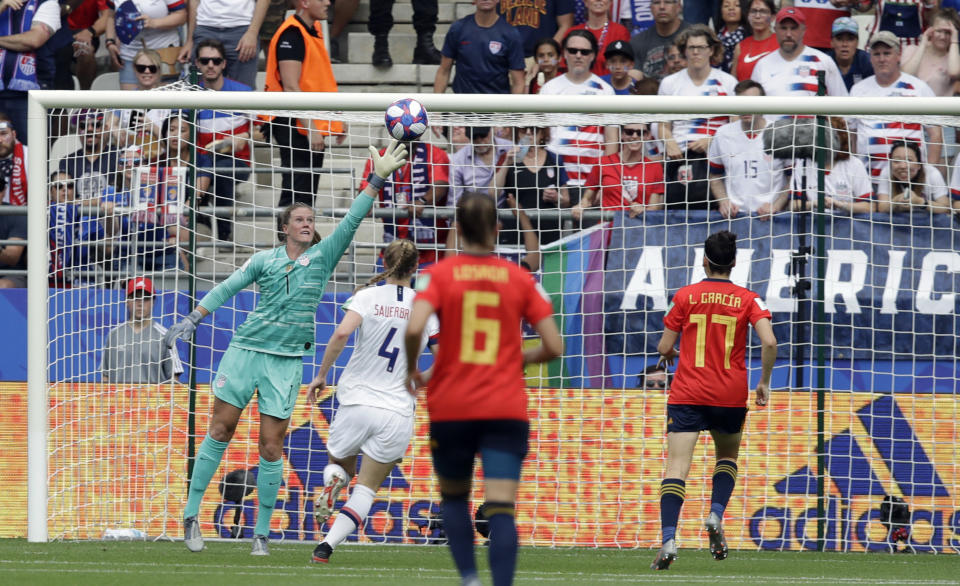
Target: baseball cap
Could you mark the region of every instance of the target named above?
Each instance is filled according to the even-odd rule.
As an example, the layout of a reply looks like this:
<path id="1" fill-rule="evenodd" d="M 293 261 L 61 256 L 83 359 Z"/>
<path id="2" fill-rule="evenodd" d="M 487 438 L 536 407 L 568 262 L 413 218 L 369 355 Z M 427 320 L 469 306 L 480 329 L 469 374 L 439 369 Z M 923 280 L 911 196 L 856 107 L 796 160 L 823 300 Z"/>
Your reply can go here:
<path id="1" fill-rule="evenodd" d="M 604 56 L 608 58 L 613 55 L 621 55 L 631 60 L 635 60 L 635 56 L 631 46 L 629 43 L 621 40 L 617 40 L 609 44 L 604 52 Z"/>
<path id="2" fill-rule="evenodd" d="M 776 15 L 775 22 L 779 23 L 784 20 L 792 20 L 798 24 L 805 24 L 806 20 L 803 11 L 802 11 L 795 7 L 789 6 L 791 7 L 784 7 L 779 10 Z"/>
<path id="3" fill-rule="evenodd" d="M 831 36 L 833 37 L 843 33 L 848 33 L 853 35 L 859 37 L 859 27 L 857 22 L 851 17 L 840 17 L 835 19 L 832 25 Z"/>
<path id="4" fill-rule="evenodd" d="M 900 47 L 900 39 L 893 33 L 889 31 L 881 31 L 874 34 L 869 41 L 868 47 L 871 48 L 878 43 L 886 45 L 892 48 L 899 49 Z"/>
<path id="5" fill-rule="evenodd" d="M 147 277 L 135 277 L 137 278 L 130 279 L 127 284 L 126 290 L 127 298 L 138 292 L 142 292 L 143 296 L 154 296 L 154 288 L 151 279 Z"/>

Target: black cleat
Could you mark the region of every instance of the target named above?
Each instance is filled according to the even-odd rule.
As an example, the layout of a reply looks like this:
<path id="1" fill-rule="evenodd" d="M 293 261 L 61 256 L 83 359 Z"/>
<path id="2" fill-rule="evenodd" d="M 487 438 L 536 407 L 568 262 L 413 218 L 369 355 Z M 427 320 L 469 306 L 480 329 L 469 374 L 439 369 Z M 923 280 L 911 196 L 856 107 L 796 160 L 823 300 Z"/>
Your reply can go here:
<path id="1" fill-rule="evenodd" d="M 668 570 L 671 564 L 677 557 L 677 548 L 674 540 L 671 539 L 661 547 L 654 561 L 651 565 L 651 569 L 656 570 Z"/>
<path id="2" fill-rule="evenodd" d="M 312 555 L 312 562 L 317 563 L 328 563 L 329 559 L 333 552 L 333 550 L 330 545 L 325 542 L 321 542 L 315 548 Z"/>
<path id="3" fill-rule="evenodd" d="M 715 513 L 711 513 L 704 525 L 705 529 L 708 531 L 710 551 L 715 560 L 721 561 L 727 558 L 728 554 L 728 549 L 724 534 L 720 517 Z"/>
<path id="4" fill-rule="evenodd" d="M 374 67 L 381 68 L 388 68 L 392 67 L 393 63 L 389 50 L 388 36 L 384 35 L 375 36 L 374 45 L 374 49 L 372 57 L 372 63 Z"/>

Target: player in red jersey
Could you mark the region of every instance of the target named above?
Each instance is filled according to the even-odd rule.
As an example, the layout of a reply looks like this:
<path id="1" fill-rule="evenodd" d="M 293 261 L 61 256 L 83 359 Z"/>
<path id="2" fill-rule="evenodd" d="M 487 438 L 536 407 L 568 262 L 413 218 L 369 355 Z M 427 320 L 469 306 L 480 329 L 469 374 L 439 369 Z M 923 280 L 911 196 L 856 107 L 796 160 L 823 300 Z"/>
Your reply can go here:
<path id="1" fill-rule="evenodd" d="M 497 241 L 497 211 L 494 199 L 483 193 L 466 193 L 457 202 L 455 225 L 464 252 L 433 265 L 417 281 L 417 293 L 405 336 L 408 380 L 417 387 L 422 382 L 415 358 L 421 349 L 421 335 L 429 317 L 435 313 L 440 322 L 439 349 L 427 392 L 432 458 L 440 483 L 443 527 L 463 584 L 479 584 L 473 550 L 473 525 L 469 505 L 475 455 L 480 452 L 484 475 L 486 510 L 490 531 L 489 559 L 494 585 L 512 584 L 517 552 L 517 534 L 514 517 L 521 466 L 528 449 L 529 424 L 523 367 L 527 364 L 546 362 L 561 355 L 564 346 L 552 314 L 552 305 L 527 270 L 492 254 Z M 543 341 L 539 346 L 522 349 L 521 320 L 531 323 Z"/>
<path id="2" fill-rule="evenodd" d="M 712 480 L 711 512 L 705 524 L 710 540 L 710 550 L 716 560 L 727 558 L 727 547 L 722 528 L 722 517 L 736 482 L 741 430 L 747 413 L 748 375 L 745 364 L 748 324 L 752 324 L 761 342 L 762 375 L 756 387 L 755 405 L 766 406 L 769 396 L 769 384 L 778 344 L 772 329 L 771 314 L 757 294 L 730 282 L 730 273 L 736 261 L 736 235 L 726 230 L 709 236 L 705 242 L 703 264 L 707 278 L 698 283 L 681 288 L 675 295 L 664 319 L 664 333 L 657 347 L 664 363 L 671 364 L 679 355 L 680 361 L 669 392 L 667 411 L 667 459 L 665 475 L 660 488 L 660 501 L 663 544 L 651 568 L 665 571 L 677 556 L 675 533 L 685 494 L 685 484 L 700 431 L 709 429 L 715 445 L 716 463 Z M 682 333 L 679 351 L 673 346 Z"/>

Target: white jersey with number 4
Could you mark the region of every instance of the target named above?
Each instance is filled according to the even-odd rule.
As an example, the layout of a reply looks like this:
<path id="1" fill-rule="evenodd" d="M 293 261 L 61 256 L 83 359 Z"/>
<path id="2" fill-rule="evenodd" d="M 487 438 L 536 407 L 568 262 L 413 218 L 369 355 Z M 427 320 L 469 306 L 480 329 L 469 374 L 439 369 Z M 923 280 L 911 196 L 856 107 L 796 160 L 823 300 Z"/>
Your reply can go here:
<path id="1" fill-rule="evenodd" d="M 363 319 L 355 334 L 354 350 L 337 386 L 336 394 L 341 405 L 367 405 L 391 410 L 412 417 L 415 407 L 415 398 L 406 390 L 406 354 L 404 346 L 404 337 L 411 312 L 415 293 L 412 288 L 395 285 L 383 285 L 361 289 L 344 303 L 342 310 L 356 312 Z M 432 316 L 424 333 L 422 348 L 427 345 L 429 337 L 436 336 L 439 331 L 438 321 Z"/>
<path id="2" fill-rule="evenodd" d="M 744 131 L 740 120 L 738 120 L 719 128 L 708 150 L 709 170 L 712 175 L 722 175 L 728 198 L 740 209 L 753 213 L 763 204 L 772 204 L 785 184 L 784 165 L 782 160 L 774 159 L 763 147 L 762 131 L 748 134 Z"/>

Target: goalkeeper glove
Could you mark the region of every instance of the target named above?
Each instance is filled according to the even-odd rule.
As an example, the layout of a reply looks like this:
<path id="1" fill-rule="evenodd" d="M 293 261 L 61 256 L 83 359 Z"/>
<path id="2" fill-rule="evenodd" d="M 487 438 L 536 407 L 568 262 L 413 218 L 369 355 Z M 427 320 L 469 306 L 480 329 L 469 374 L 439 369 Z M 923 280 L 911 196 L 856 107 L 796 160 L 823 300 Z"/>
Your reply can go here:
<path id="1" fill-rule="evenodd" d="M 377 176 L 383 179 L 387 179 L 397 170 L 403 167 L 407 162 L 407 150 L 405 145 L 394 139 L 381 156 L 374 146 L 369 147 L 373 164 L 374 171 Z"/>
<path id="2" fill-rule="evenodd" d="M 163 338 L 162 342 L 165 347 L 172 347 L 176 339 L 187 341 L 192 337 L 197 325 L 203 317 L 198 310 L 193 310 L 191 313 L 178 323 L 174 324 L 169 328 Z"/>

